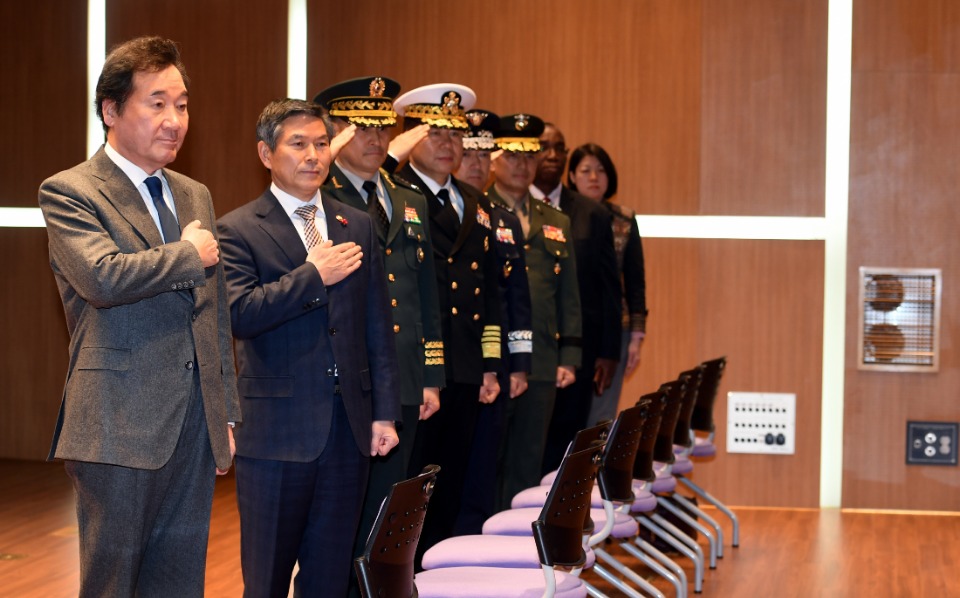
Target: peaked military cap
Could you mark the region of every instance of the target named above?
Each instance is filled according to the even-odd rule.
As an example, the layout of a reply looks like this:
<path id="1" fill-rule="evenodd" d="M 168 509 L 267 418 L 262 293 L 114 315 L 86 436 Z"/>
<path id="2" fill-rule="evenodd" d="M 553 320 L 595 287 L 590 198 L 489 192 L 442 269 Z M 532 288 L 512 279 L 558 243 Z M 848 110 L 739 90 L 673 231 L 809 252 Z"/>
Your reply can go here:
<path id="1" fill-rule="evenodd" d="M 404 116 L 406 124 L 411 121 L 428 124 L 432 127 L 465 130 L 469 127 L 464 113 L 475 105 L 476 95 L 472 89 L 462 85 L 450 83 L 440 83 L 420 87 L 405 93 L 394 101 L 394 107 L 400 115 Z"/>
<path id="2" fill-rule="evenodd" d="M 500 117 L 500 128 L 495 132 L 496 146 L 504 151 L 517 152 L 539 152 L 541 148 L 539 138 L 543 134 L 545 127 L 544 121 L 538 117 L 529 114 L 519 113 Z"/>
<path id="3" fill-rule="evenodd" d="M 494 132 L 498 130 L 500 126 L 500 118 L 495 114 L 486 110 L 477 109 L 467 110 L 465 117 L 469 127 L 469 131 L 463 139 L 463 150 L 494 150 L 497 148 L 494 138 Z"/>
<path id="4" fill-rule="evenodd" d="M 385 127 L 395 125 L 397 116 L 393 106 L 393 100 L 400 91 L 400 84 L 394 80 L 378 76 L 367 76 L 344 81 L 326 88 L 315 96 L 314 102 L 324 107 L 332 117 L 339 117 L 359 126 L 370 127 Z"/>

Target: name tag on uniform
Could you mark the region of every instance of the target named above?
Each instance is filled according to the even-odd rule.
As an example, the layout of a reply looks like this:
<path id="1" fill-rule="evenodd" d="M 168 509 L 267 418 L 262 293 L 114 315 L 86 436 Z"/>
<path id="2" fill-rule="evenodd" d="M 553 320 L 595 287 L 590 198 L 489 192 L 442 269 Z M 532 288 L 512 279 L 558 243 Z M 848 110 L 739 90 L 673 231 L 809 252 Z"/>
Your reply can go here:
<path id="1" fill-rule="evenodd" d="M 421 221 L 415 207 L 409 206 L 405 206 L 404 213 L 404 222 L 408 223 L 421 224 Z"/>
<path id="2" fill-rule="evenodd" d="M 478 206 L 477 213 L 477 222 L 483 226 L 488 229 L 492 229 L 491 221 L 489 215 L 482 207 Z"/>
<path id="3" fill-rule="evenodd" d="M 566 242 L 563 232 L 562 228 L 548 225 L 543 225 L 542 228 L 545 237 L 548 239 L 559 242 L 564 243 Z"/>
<path id="4" fill-rule="evenodd" d="M 515 243 L 514 237 L 512 229 L 504 227 L 498 227 L 496 230 L 496 240 L 501 243 L 504 243 L 514 245 Z"/>

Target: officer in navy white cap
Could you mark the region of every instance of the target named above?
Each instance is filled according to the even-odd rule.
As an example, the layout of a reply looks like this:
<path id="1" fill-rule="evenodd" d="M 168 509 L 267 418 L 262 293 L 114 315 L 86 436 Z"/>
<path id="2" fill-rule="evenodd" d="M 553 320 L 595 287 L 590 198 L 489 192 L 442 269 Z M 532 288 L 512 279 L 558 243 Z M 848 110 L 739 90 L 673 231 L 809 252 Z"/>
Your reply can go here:
<path id="1" fill-rule="evenodd" d="M 403 118 L 405 130 L 428 123 L 430 132 L 411 151 L 408 164 L 396 174 L 419 187 L 426 197 L 430 215 L 430 227 L 436 264 L 443 339 L 446 352 L 447 385 L 441 392 L 441 408 L 437 415 L 422 424 L 410 470 L 416 472 L 425 464 L 436 463 L 443 469 L 443 484 L 437 484 L 418 547 L 418 555 L 439 541 L 452 535 L 459 508 L 480 402 L 489 403 L 496 399 L 500 389 L 496 374 L 500 367 L 501 335 L 501 313 L 493 226 L 489 210 L 483 206 L 481 194 L 471 186 L 463 184 L 452 177 L 462 158 L 462 140 L 469 127 L 465 112 L 474 106 L 476 95 L 469 87 L 451 83 L 439 83 L 414 89 L 397 98 L 393 106 Z"/>

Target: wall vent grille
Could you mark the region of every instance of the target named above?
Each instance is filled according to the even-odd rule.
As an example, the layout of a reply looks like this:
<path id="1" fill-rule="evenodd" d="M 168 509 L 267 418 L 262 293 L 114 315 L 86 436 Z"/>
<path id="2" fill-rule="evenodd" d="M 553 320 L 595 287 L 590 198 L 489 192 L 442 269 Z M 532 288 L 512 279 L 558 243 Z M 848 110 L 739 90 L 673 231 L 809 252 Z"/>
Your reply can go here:
<path id="1" fill-rule="evenodd" d="M 864 370 L 936 372 L 939 366 L 941 269 L 885 269 L 860 267 L 860 284 L 859 353 L 858 368 Z"/>

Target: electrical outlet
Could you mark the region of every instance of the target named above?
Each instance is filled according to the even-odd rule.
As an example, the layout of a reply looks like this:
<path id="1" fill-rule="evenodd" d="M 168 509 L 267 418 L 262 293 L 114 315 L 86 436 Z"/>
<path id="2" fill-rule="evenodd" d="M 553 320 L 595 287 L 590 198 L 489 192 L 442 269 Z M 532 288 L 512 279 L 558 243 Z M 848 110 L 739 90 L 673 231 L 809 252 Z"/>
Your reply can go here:
<path id="1" fill-rule="evenodd" d="M 795 407 L 796 395 L 785 393 L 765 393 L 729 392 L 727 406 L 727 453 L 795 454 L 795 426 L 796 412 Z"/>
<path id="2" fill-rule="evenodd" d="M 934 422 L 923 422 L 907 421 L 907 430 L 906 463 L 910 465 L 920 464 L 925 465 L 949 465 L 956 466 L 958 462 L 958 423 Z"/>

